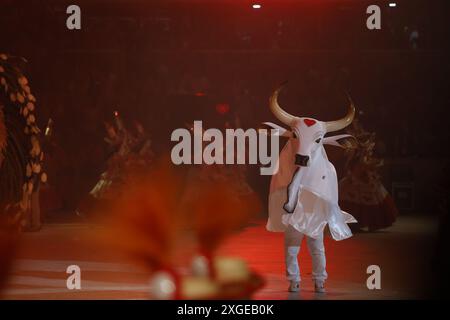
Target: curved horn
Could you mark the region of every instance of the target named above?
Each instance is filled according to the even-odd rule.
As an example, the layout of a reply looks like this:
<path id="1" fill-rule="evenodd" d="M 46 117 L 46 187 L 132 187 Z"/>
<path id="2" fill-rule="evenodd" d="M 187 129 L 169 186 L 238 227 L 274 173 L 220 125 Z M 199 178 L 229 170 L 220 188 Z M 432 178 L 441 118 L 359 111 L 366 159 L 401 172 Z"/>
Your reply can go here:
<path id="1" fill-rule="evenodd" d="M 348 95 L 347 94 L 350 103 L 347 115 L 343 118 L 335 121 L 332 121 L 326 122 L 326 131 L 329 132 L 337 131 L 342 129 L 349 125 L 353 121 L 355 114 L 355 108 L 352 100 L 350 96 Z"/>
<path id="2" fill-rule="evenodd" d="M 269 105 L 270 109 L 277 119 L 281 121 L 283 123 L 290 126 L 292 122 L 296 117 L 288 113 L 282 109 L 279 105 L 277 100 L 279 92 L 280 92 L 284 85 L 285 84 L 282 84 L 275 90 L 269 100 Z"/>

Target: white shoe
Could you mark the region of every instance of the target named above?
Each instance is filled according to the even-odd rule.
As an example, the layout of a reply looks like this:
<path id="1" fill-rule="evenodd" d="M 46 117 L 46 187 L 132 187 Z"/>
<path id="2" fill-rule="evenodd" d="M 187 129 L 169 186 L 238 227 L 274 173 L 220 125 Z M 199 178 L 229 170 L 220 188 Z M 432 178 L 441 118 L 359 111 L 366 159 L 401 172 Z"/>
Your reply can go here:
<path id="1" fill-rule="evenodd" d="M 290 281 L 290 284 L 288 290 L 290 292 L 296 292 L 300 291 L 300 281 Z"/>
<path id="2" fill-rule="evenodd" d="M 322 281 L 315 281 L 315 292 L 318 293 L 326 293 L 326 290 L 324 284 L 326 282 Z"/>

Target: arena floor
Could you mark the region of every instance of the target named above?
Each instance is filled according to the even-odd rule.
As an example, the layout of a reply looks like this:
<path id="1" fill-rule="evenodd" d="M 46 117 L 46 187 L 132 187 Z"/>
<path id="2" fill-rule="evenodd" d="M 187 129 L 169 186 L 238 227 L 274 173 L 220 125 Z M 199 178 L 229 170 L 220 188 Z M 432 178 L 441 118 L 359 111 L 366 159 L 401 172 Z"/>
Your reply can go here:
<path id="1" fill-rule="evenodd" d="M 326 294 L 314 294 L 311 279 L 311 262 L 305 245 L 300 255 L 300 265 L 302 272 L 302 291 L 294 294 L 286 292 L 287 284 L 284 278 L 283 249 L 283 234 L 265 232 L 264 221 L 258 221 L 229 238 L 220 249 L 220 254 L 240 256 L 247 260 L 251 268 L 263 275 L 266 281 L 265 286 L 254 295 L 254 299 L 406 299 L 426 297 L 430 284 L 431 267 L 430 263 L 434 251 L 434 237 L 437 225 L 433 219 L 416 216 L 407 216 L 399 218 L 394 226 L 386 230 L 373 233 L 359 233 L 350 239 L 339 242 L 326 238 L 327 270 L 329 275 Z M 96 234 L 101 232 L 102 226 L 76 223 L 61 224 L 46 224 L 40 232 L 24 234 L 14 263 L 8 284 L 3 292 L 3 299 L 148 299 L 148 272 L 120 254 L 114 249 L 95 240 Z M 80 266 L 81 270 L 82 286 L 81 290 L 68 290 L 66 286 L 66 267 L 73 264 Z M 369 265 L 378 265 L 381 269 L 381 290 L 369 290 L 366 285 L 367 275 L 366 270 Z"/>

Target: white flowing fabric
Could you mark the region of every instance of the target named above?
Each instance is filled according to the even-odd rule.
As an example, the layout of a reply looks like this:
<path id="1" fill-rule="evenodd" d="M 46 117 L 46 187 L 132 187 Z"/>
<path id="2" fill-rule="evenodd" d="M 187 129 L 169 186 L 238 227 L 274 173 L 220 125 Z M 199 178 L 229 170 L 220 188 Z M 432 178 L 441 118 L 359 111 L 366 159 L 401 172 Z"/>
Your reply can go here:
<path id="1" fill-rule="evenodd" d="M 279 171 L 272 177 L 269 196 L 269 216 L 266 229 L 273 232 L 284 232 L 290 224 L 298 231 L 314 239 L 319 238 L 327 224 L 334 240 L 341 240 L 351 237 L 352 233 L 347 224 L 357 222 L 353 216 L 341 210 L 338 205 L 338 189 L 336 172 L 334 167 L 328 159 L 323 144 L 311 155 L 310 166 L 298 168 L 294 163 L 295 153 L 289 140 L 281 151 L 279 159 Z M 283 207 L 287 200 L 288 188 L 292 188 L 291 192 L 297 192 L 298 196 L 293 214 L 288 214 Z M 337 145 L 337 140 L 348 136 L 340 135 L 340 136 L 324 138 L 324 143 Z"/>

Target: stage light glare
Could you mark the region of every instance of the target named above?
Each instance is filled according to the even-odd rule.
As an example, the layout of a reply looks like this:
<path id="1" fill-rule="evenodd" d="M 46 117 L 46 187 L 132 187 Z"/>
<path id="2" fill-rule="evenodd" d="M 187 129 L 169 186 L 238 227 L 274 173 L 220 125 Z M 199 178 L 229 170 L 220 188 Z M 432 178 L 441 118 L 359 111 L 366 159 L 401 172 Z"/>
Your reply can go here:
<path id="1" fill-rule="evenodd" d="M 259 4 L 253 4 L 252 7 L 254 9 L 260 9 L 262 6 Z"/>
<path id="2" fill-rule="evenodd" d="M 397 4 L 393 2 L 391 3 L 389 3 L 389 7 L 396 7 Z"/>

